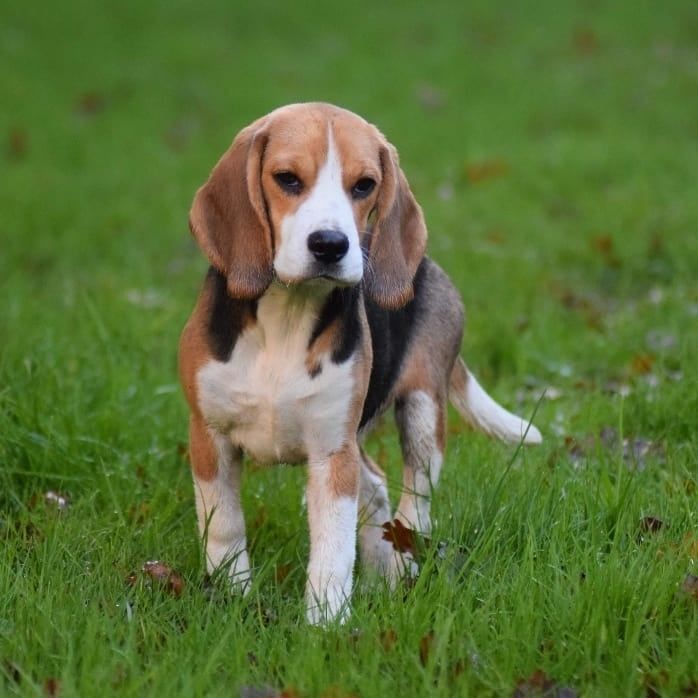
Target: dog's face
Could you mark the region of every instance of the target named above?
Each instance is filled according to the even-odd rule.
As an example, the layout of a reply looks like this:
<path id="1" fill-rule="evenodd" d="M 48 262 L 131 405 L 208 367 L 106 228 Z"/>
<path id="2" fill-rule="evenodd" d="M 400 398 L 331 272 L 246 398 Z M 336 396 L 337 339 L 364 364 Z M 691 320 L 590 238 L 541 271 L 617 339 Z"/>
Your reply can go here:
<path id="1" fill-rule="evenodd" d="M 382 306 L 394 308 L 405 304 L 412 296 L 412 279 L 426 244 L 426 227 L 420 210 L 399 167 L 396 151 L 376 128 L 351 112 L 324 104 L 300 104 L 281 108 L 244 129 L 213 171 L 207 183 L 197 193 L 190 217 L 191 229 L 213 265 L 226 274 L 231 295 L 242 299 L 260 296 L 275 276 L 283 284 L 301 284 L 320 277 L 335 285 L 352 285 L 364 280 L 367 292 Z"/>
<path id="2" fill-rule="evenodd" d="M 381 144 L 374 129 L 354 115 L 338 112 L 329 120 L 324 112 L 299 120 L 292 109 L 276 117 L 275 128 L 270 130 L 262 168 L 262 187 L 274 237 L 273 269 L 279 280 L 285 283 L 301 282 L 310 278 L 324 277 L 341 284 L 356 284 L 363 278 L 362 235 L 366 233 L 369 215 L 375 207 L 382 180 L 380 157 Z"/>

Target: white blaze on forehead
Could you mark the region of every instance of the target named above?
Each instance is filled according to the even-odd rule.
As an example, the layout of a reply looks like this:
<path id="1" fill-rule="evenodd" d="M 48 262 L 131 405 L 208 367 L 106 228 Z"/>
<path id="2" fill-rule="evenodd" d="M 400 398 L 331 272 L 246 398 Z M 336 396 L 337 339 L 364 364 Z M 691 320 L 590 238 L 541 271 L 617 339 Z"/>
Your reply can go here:
<path id="1" fill-rule="evenodd" d="M 281 280 L 299 280 L 313 273 L 315 260 L 307 245 L 308 236 L 315 231 L 332 230 L 340 232 L 347 236 L 349 247 L 347 254 L 336 266 L 336 279 L 349 283 L 356 283 L 362 278 L 363 266 L 358 233 L 349 196 L 344 188 L 342 163 L 330 124 L 327 134 L 327 157 L 318 172 L 314 182 L 305 183 L 311 192 L 295 212 L 285 217 L 281 224 L 281 242 L 275 257 L 274 267 Z"/>

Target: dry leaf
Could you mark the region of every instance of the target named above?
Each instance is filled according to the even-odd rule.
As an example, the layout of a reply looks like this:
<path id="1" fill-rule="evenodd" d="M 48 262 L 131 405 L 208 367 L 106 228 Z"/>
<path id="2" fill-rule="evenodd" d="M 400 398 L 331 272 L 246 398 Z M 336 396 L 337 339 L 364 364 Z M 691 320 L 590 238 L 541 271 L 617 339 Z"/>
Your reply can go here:
<path id="1" fill-rule="evenodd" d="M 577 692 L 573 689 L 565 686 L 561 686 L 548 676 L 541 670 L 536 670 L 526 679 L 519 680 L 513 693 L 514 698 L 524 698 L 530 696 L 544 696 L 547 698 L 577 698 Z"/>
<path id="2" fill-rule="evenodd" d="M 391 522 L 386 522 L 382 525 L 383 531 L 382 539 L 391 543 L 396 551 L 402 553 L 409 553 L 416 557 L 421 550 L 430 543 L 429 539 L 421 535 L 412 529 L 407 527 L 399 519 L 395 519 Z"/>
<path id="3" fill-rule="evenodd" d="M 55 678 L 52 677 L 45 680 L 43 684 L 44 694 L 52 698 L 59 695 L 60 691 L 60 685 L 59 681 Z"/>
<path id="4" fill-rule="evenodd" d="M 433 630 L 422 637 L 420 641 L 419 649 L 420 661 L 423 667 L 428 664 L 430 654 L 433 644 L 435 635 Z"/>
<path id="5" fill-rule="evenodd" d="M 127 512 L 127 517 L 132 523 L 141 524 L 145 522 L 150 517 L 150 504 L 146 501 L 142 501 L 132 505 Z"/>
<path id="6" fill-rule="evenodd" d="M 180 574 L 175 571 L 168 565 L 160 561 L 147 561 L 142 568 L 142 572 L 151 579 L 159 583 L 170 593 L 175 596 L 181 596 L 184 586 L 184 581 Z"/>
<path id="7" fill-rule="evenodd" d="M 93 116 L 103 111 L 106 106 L 106 101 L 103 95 L 101 95 L 95 92 L 86 92 L 79 97 L 76 103 L 76 112 L 83 116 Z"/>
<path id="8" fill-rule="evenodd" d="M 641 354 L 633 357 L 631 364 L 631 373 L 634 375 L 645 375 L 651 372 L 655 360 L 654 357 L 648 354 Z"/>
<path id="9" fill-rule="evenodd" d="M 573 35 L 573 45 L 577 53 L 584 55 L 590 55 L 597 52 L 599 48 L 599 41 L 595 32 L 588 28 L 578 28 Z"/>
<path id="10" fill-rule="evenodd" d="M 387 652 L 391 651 L 394 647 L 397 641 L 397 634 L 395 630 L 391 628 L 381 631 L 380 636 L 380 643 L 384 651 Z"/>
<path id="11" fill-rule="evenodd" d="M 465 170 L 466 178 L 470 184 L 478 184 L 490 179 L 506 176 L 510 170 L 508 163 L 500 159 L 493 159 L 465 165 Z"/>
<path id="12" fill-rule="evenodd" d="M 274 575 L 276 583 L 279 584 L 283 583 L 293 568 L 293 563 L 280 563 L 275 566 L 274 571 Z"/>
<path id="13" fill-rule="evenodd" d="M 20 128 L 13 128 L 10 132 L 8 138 L 6 150 L 8 158 L 17 162 L 26 156 L 28 148 L 28 139 L 26 131 Z"/>

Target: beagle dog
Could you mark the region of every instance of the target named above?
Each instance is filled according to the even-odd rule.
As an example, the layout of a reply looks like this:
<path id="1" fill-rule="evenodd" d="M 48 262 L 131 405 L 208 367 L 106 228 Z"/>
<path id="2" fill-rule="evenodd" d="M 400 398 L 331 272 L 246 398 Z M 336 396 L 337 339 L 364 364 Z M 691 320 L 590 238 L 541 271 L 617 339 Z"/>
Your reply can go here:
<path id="1" fill-rule="evenodd" d="M 246 591 L 251 579 L 240 493 L 243 452 L 259 463 L 308 463 L 306 496 L 311 543 L 306 589 L 307 619 L 315 624 L 346 618 L 350 599 L 357 538 L 362 564 L 393 582 L 414 569 L 414 562 L 382 538 L 382 524 L 393 520 L 384 473 L 362 449 L 362 440 L 380 415 L 394 405 L 404 462 L 404 488 L 394 517 L 421 534 L 430 533 L 430 494 L 438 481 L 444 453 L 446 410 L 448 398 L 467 421 L 502 440 L 532 444 L 542 441 L 538 429 L 503 409 L 484 391 L 459 357 L 465 314 L 458 292 L 438 265 L 425 256 L 427 233 L 424 218 L 399 165 L 397 151 L 375 127 L 350 111 L 318 102 L 281 107 L 242 129 L 195 196 L 190 215 L 190 230 L 211 264 L 196 306 L 180 337 L 179 372 L 191 413 L 189 444 L 198 519 L 209 572 L 223 566 L 234 585 Z"/>

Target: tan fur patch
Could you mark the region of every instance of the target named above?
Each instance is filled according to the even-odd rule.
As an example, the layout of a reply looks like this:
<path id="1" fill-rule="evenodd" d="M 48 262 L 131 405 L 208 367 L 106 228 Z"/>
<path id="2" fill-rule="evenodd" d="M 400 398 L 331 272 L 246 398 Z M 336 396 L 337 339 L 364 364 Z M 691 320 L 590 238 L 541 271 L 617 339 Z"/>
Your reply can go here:
<path id="1" fill-rule="evenodd" d="M 190 420 L 190 433 L 189 450 L 192 469 L 197 477 L 206 481 L 210 481 L 214 479 L 218 470 L 218 454 L 212 438 L 202 419 L 199 415 L 192 414 Z"/>
<path id="2" fill-rule="evenodd" d="M 332 351 L 336 345 L 339 338 L 340 326 L 340 322 L 336 319 L 315 340 L 309 349 L 305 361 L 305 365 L 310 376 L 313 377 L 319 373 L 321 369 L 321 361 L 322 357 Z"/>
<path id="3" fill-rule="evenodd" d="M 331 455 L 329 461 L 329 487 L 330 491 L 336 498 L 345 497 L 354 497 L 358 496 L 359 481 L 360 473 L 360 458 L 358 448 L 355 442 L 350 443 L 341 450 Z"/>

